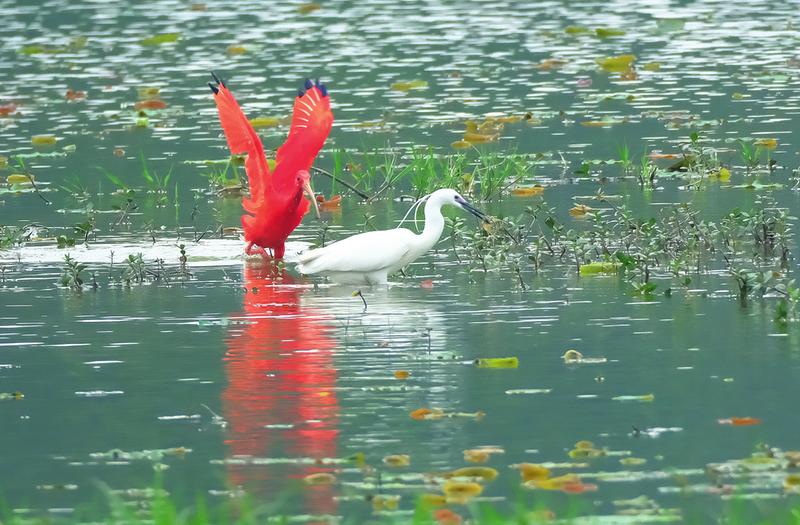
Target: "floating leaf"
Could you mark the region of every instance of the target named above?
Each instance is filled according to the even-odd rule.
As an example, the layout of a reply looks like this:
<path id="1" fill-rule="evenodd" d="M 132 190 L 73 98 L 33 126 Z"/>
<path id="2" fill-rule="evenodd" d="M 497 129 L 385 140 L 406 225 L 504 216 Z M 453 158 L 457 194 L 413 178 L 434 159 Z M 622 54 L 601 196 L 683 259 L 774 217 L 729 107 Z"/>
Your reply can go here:
<path id="1" fill-rule="evenodd" d="M 544 194 L 544 187 L 539 185 L 535 186 L 529 187 L 517 187 L 511 190 L 511 194 L 515 196 L 524 197 L 538 196 Z"/>
<path id="2" fill-rule="evenodd" d="M 421 420 L 440 419 L 445 417 L 444 410 L 436 408 L 432 409 L 426 408 L 420 408 L 410 413 L 410 418 L 417 420 Z"/>
<path id="3" fill-rule="evenodd" d="M 53 135 L 36 135 L 31 138 L 31 143 L 38 146 L 47 145 L 53 145 L 57 143 L 57 138 Z"/>
<path id="4" fill-rule="evenodd" d="M 393 467 L 404 467 L 409 466 L 410 462 L 410 456 L 405 454 L 400 454 L 398 455 L 389 455 L 384 457 L 382 461 L 388 466 Z"/>
<path id="5" fill-rule="evenodd" d="M 487 451 L 479 449 L 471 449 L 463 451 L 465 461 L 475 463 L 483 463 L 487 461 L 490 457 L 490 453 Z"/>
<path id="6" fill-rule="evenodd" d="M 551 474 L 550 470 L 542 465 L 529 463 L 524 463 L 516 465 L 519 470 L 523 482 L 548 479 Z"/>
<path id="7" fill-rule="evenodd" d="M 593 208 L 583 204 L 578 204 L 569 210 L 569 214 L 574 217 L 583 217 L 589 212 L 593 211 Z"/>
<path id="8" fill-rule="evenodd" d="M 398 508 L 401 497 L 400 495 L 377 494 L 372 497 L 372 504 L 373 510 L 377 512 L 389 510 L 395 510 Z"/>
<path id="9" fill-rule="evenodd" d="M 648 62 L 643 65 L 642 68 L 647 71 L 653 72 L 658 71 L 660 70 L 661 64 L 658 62 Z"/>
<path id="10" fill-rule="evenodd" d="M 79 91 L 68 89 L 65 95 L 66 100 L 73 101 L 84 100 L 86 97 L 86 93 L 83 91 Z"/>
<path id="11" fill-rule="evenodd" d="M 575 474 L 566 474 L 557 477 L 542 479 L 535 479 L 527 481 L 523 484 L 526 488 L 549 490 L 563 490 L 567 486 L 573 485 L 581 483 L 580 478 Z"/>
<path id="12" fill-rule="evenodd" d="M 464 141 L 470 144 L 491 142 L 496 141 L 499 137 L 499 135 L 493 134 L 492 135 L 488 134 L 475 133 L 469 132 L 465 132 L 463 140 Z"/>
<path id="13" fill-rule="evenodd" d="M 647 463 L 647 460 L 643 458 L 630 457 L 626 457 L 619 460 L 620 464 L 627 466 L 637 466 L 642 465 Z"/>
<path id="14" fill-rule="evenodd" d="M 405 81 L 401 81 L 390 84 L 390 89 L 397 91 L 407 92 L 407 91 L 419 89 L 423 89 L 428 87 L 427 81 L 417 79 L 419 80 Z"/>
<path id="15" fill-rule="evenodd" d="M 441 506 L 447 503 L 445 496 L 437 494 L 428 493 L 424 493 L 419 496 L 419 501 L 425 505 L 432 506 Z"/>
<path id="16" fill-rule="evenodd" d="M 596 59 L 596 63 L 603 69 L 610 72 L 623 72 L 629 69 L 636 59 L 636 56 L 632 54 L 622 55 Z"/>
<path id="17" fill-rule="evenodd" d="M 262 128 L 276 127 L 281 124 L 281 119 L 277 117 L 262 116 L 249 119 L 250 125 L 257 129 Z"/>
<path id="18" fill-rule="evenodd" d="M 140 99 L 153 98 L 158 96 L 160 92 L 160 88 L 153 86 L 138 87 L 138 95 Z"/>
<path id="19" fill-rule="evenodd" d="M 480 467 L 474 466 L 472 467 L 464 467 L 456 470 L 450 473 L 448 477 L 469 478 L 480 478 L 486 481 L 494 480 L 498 474 L 497 470 L 489 467 Z"/>
<path id="20" fill-rule="evenodd" d="M 320 9 L 321 9 L 321 5 L 317 3 L 306 3 L 298 6 L 297 9 L 298 13 L 305 15 L 305 14 L 309 14 Z"/>
<path id="21" fill-rule="evenodd" d="M 568 363 L 582 361 L 585 357 L 578 351 L 573 349 L 569 349 L 561 356 L 564 361 Z"/>
<path id="22" fill-rule="evenodd" d="M 580 275 L 589 275 L 613 273 L 617 273 L 623 265 L 618 262 L 611 262 L 605 261 L 603 262 L 593 262 L 580 265 L 579 270 Z"/>
<path id="23" fill-rule="evenodd" d="M 32 184 L 33 179 L 33 175 L 19 174 L 12 174 L 7 177 L 7 184 Z"/>
<path id="24" fill-rule="evenodd" d="M 472 147 L 471 143 L 465 140 L 459 140 L 452 143 L 451 142 L 451 146 L 455 149 L 466 149 Z"/>
<path id="25" fill-rule="evenodd" d="M 718 423 L 722 425 L 743 426 L 748 426 L 761 424 L 761 420 L 757 418 L 751 417 L 730 417 L 732 418 L 719 419 Z"/>
<path id="26" fill-rule="evenodd" d="M 238 55 L 245 54 L 247 51 L 246 47 L 245 47 L 241 45 L 229 45 L 227 49 L 227 53 L 230 55 Z"/>
<path id="27" fill-rule="evenodd" d="M 629 401 L 642 402 L 654 402 L 654 394 L 650 393 L 649 394 L 637 395 L 623 395 L 612 397 L 612 400 L 617 401 L 621 401 L 625 402 Z"/>
<path id="28" fill-rule="evenodd" d="M 731 175 L 730 171 L 726 168 L 725 167 L 721 167 L 717 172 L 712 174 L 712 176 L 716 177 L 719 181 L 726 182 L 730 180 Z"/>
<path id="29" fill-rule="evenodd" d="M 396 379 L 400 380 L 404 380 L 409 378 L 410 376 L 410 372 L 406 370 L 396 370 L 393 375 Z"/>
<path id="30" fill-rule="evenodd" d="M 480 495 L 484 489 L 480 484 L 472 482 L 463 482 L 448 480 L 443 484 L 443 491 L 446 497 L 448 503 L 460 503 L 464 504 L 474 497 Z"/>
<path id="31" fill-rule="evenodd" d="M 605 28 L 596 28 L 595 31 L 596 36 L 600 38 L 605 38 L 625 35 L 625 31 L 619 29 Z"/>
<path id="32" fill-rule="evenodd" d="M 480 368 L 518 368 L 519 362 L 517 357 L 509 357 L 505 358 L 480 358 L 475 360 L 475 364 Z"/>
<path id="33" fill-rule="evenodd" d="M 0 155 L 0 169 L 3 169 L 7 167 L 8 163 L 8 157 Z"/>
<path id="34" fill-rule="evenodd" d="M 163 100 L 157 99 L 150 99 L 137 102 L 134 107 L 137 110 L 159 110 L 164 109 L 168 106 Z"/>
<path id="35" fill-rule="evenodd" d="M 310 474 L 304 477 L 304 483 L 311 485 L 328 485 L 332 484 L 336 482 L 336 476 L 330 473 L 322 472 Z"/>
<path id="36" fill-rule="evenodd" d="M 573 35 L 589 33 L 591 31 L 587 28 L 578 26 L 567 26 L 564 31 L 567 34 Z"/>
<path id="37" fill-rule="evenodd" d="M 181 36 L 181 33 L 163 33 L 146 38 L 141 40 L 140 44 L 144 46 L 153 46 L 177 42 Z"/>
<path id="38" fill-rule="evenodd" d="M 342 199 L 341 195 L 335 195 L 331 197 L 331 199 L 326 200 L 322 195 L 318 195 L 317 200 L 321 209 L 326 210 L 333 210 L 341 208 Z"/>
<path id="39" fill-rule="evenodd" d="M 754 144 L 768 150 L 775 150 L 778 144 L 778 140 L 775 138 L 763 138 L 755 141 Z"/>
<path id="40" fill-rule="evenodd" d="M 8 103 L 0 105 L 0 117 L 7 116 L 14 114 L 17 110 L 16 104 L 12 103 Z"/>
<path id="41" fill-rule="evenodd" d="M 540 62 L 537 66 L 538 69 L 545 70 L 551 70 L 560 68 L 567 64 L 566 60 L 554 58 L 545 59 Z"/>

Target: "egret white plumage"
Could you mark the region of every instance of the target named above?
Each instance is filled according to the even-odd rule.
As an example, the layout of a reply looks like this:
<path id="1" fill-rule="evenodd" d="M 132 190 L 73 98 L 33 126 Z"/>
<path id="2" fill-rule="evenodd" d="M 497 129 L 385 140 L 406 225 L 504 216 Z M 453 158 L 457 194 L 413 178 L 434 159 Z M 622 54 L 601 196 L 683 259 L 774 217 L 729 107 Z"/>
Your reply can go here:
<path id="1" fill-rule="evenodd" d="M 427 252 L 440 240 L 444 227 L 444 218 L 441 212 L 443 206 L 450 205 L 459 207 L 481 219 L 485 219 L 486 215 L 471 205 L 457 192 L 451 189 L 440 189 L 430 194 L 427 198 L 424 209 L 425 224 L 422 232 L 418 235 L 405 228 L 368 232 L 352 236 L 324 247 L 300 254 L 298 269 L 304 275 L 325 275 L 335 282 L 343 284 L 386 284 L 388 276 L 411 263 Z"/>

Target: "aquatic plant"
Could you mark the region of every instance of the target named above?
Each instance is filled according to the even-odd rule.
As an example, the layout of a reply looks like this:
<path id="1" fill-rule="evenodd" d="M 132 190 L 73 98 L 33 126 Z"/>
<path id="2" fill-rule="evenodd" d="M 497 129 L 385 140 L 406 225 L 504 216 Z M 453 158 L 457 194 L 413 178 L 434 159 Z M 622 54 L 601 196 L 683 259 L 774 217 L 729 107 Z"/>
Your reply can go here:
<path id="1" fill-rule="evenodd" d="M 81 274 L 87 267 L 86 265 L 75 260 L 67 253 L 64 258 L 64 266 L 63 268 L 60 282 L 63 287 L 68 288 L 79 293 L 83 288 L 84 281 Z"/>

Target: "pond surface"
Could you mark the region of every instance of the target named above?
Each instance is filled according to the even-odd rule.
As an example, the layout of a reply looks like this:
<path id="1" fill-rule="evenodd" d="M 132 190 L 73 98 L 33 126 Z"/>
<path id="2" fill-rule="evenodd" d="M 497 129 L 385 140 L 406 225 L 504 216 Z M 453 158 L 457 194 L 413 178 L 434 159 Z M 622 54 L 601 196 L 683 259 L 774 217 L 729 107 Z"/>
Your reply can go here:
<path id="1" fill-rule="evenodd" d="M 526 262 L 519 277 L 504 266 L 485 273 L 447 239 L 386 288 L 355 290 L 301 278 L 290 263 L 285 270 L 242 259 L 237 233 L 218 228 L 239 226 L 240 196 L 209 186 L 210 161 L 226 161 L 228 153 L 207 86 L 209 70 L 221 72 L 249 116 L 276 117 L 279 125 L 259 130 L 269 151 L 282 143 L 293 95 L 306 76 L 319 77 L 329 85 L 336 122 L 316 165 L 331 172 L 345 155 L 349 164 L 393 157 L 403 166 L 424 146 L 437 155 L 517 155 L 526 162 L 520 185 L 543 184 L 545 201 L 566 226 L 582 232 L 592 227 L 567 212 L 579 201 L 607 211 L 614 202 L 647 219 L 686 202 L 707 222 L 761 205 L 788 210 L 788 279 L 796 270 L 794 169 L 800 104 L 797 16 L 795 6 L 748 2 L 394 2 L 331 2 L 253 8 L 241 2 L 1 2 L 0 69 L 6 82 L 0 100 L 0 176 L 30 173 L 37 183 L 0 186 L 0 226 L 23 228 L 28 242 L 0 244 L 0 468 L 5 474 L 1 496 L 15 512 L 97 517 L 106 485 L 127 501 L 147 500 L 158 475 L 177 501 L 190 505 L 198 493 L 215 504 L 247 494 L 277 515 L 317 515 L 322 522 L 410 514 L 420 493 L 442 494 L 443 474 L 470 465 L 463 451 L 484 448 L 485 464 L 500 473 L 476 499 L 509 510 L 518 497 L 562 516 L 632 516 L 631 522 L 707 520 L 741 498 L 744 512 L 766 517 L 797 502 L 789 451 L 799 449 L 800 333 L 795 322 L 776 324 L 776 294 L 742 304 L 726 266 L 715 264 L 687 280 L 657 270 L 657 293 L 638 296 L 622 275 L 578 275 L 570 260 L 557 260 L 537 272 Z M 321 223 L 309 215 L 291 238 L 298 250 L 326 238 L 397 225 L 419 189 L 404 179 L 369 204 L 317 174 L 315 190 L 344 193 L 342 209 L 324 212 Z M 692 132 L 732 176 L 695 182 L 666 169 L 687 150 Z M 545 464 L 556 476 L 575 473 L 582 480 L 567 491 L 520 488 L 519 463 Z M 463 139 L 467 120 L 483 121 L 510 116 L 489 141 L 460 153 L 450 145 Z M 477 205 L 496 216 L 517 216 L 543 199 L 510 195 L 507 188 Z M 653 189 L 644 191 L 618 160 L 625 143 L 635 164 L 648 153 L 661 176 Z M 60 286 L 66 253 L 87 265 L 81 292 Z M 141 283 L 124 284 L 128 256 L 140 252 L 148 270 Z M 762 167 L 747 169 L 739 141 L 759 146 Z M 597 61 L 633 53 L 635 65 L 616 72 Z M 518 357 L 515 368 L 480 368 L 476 359 Z M 94 220 L 88 247 L 74 225 Z M 170 181 L 160 185 L 142 177 L 144 158 L 149 170 Z M 585 358 L 576 364 L 561 357 L 572 348 Z M 463 230 L 471 234 L 481 226 L 466 216 Z M 32 144 L 39 135 L 53 135 L 56 144 Z M 371 195 L 379 186 L 365 179 L 358 187 Z M 75 240 L 76 246 L 57 248 L 57 236 Z M 467 517 L 469 508 L 451 501 L 450 508 Z M 375 502 L 400 494 L 399 506 Z M 599 190 L 614 201 L 591 201 Z"/>

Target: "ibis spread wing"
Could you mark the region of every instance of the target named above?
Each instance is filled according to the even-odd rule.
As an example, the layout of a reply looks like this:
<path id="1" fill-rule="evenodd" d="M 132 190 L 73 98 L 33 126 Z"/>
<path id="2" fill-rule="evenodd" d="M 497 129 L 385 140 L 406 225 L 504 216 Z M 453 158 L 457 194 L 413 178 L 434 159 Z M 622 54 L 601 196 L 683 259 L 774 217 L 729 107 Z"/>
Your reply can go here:
<path id="1" fill-rule="evenodd" d="M 276 151 L 276 166 L 275 170 L 276 184 L 282 184 L 282 177 L 294 177 L 299 170 L 309 171 L 313 163 L 329 134 L 333 123 L 333 114 L 331 110 L 327 89 L 324 85 L 307 80 L 304 88 L 299 91 L 294 104 L 291 126 L 286 142 Z"/>
<path id="2" fill-rule="evenodd" d="M 214 99 L 217 106 L 220 120 L 231 154 L 246 154 L 245 168 L 250 188 L 250 198 L 243 201 L 244 208 L 249 212 L 254 213 L 257 208 L 263 205 L 268 196 L 270 179 L 270 171 L 265 156 L 262 142 L 243 112 L 232 94 L 223 82 L 215 77 L 216 84 L 209 84 L 214 94 Z"/>

